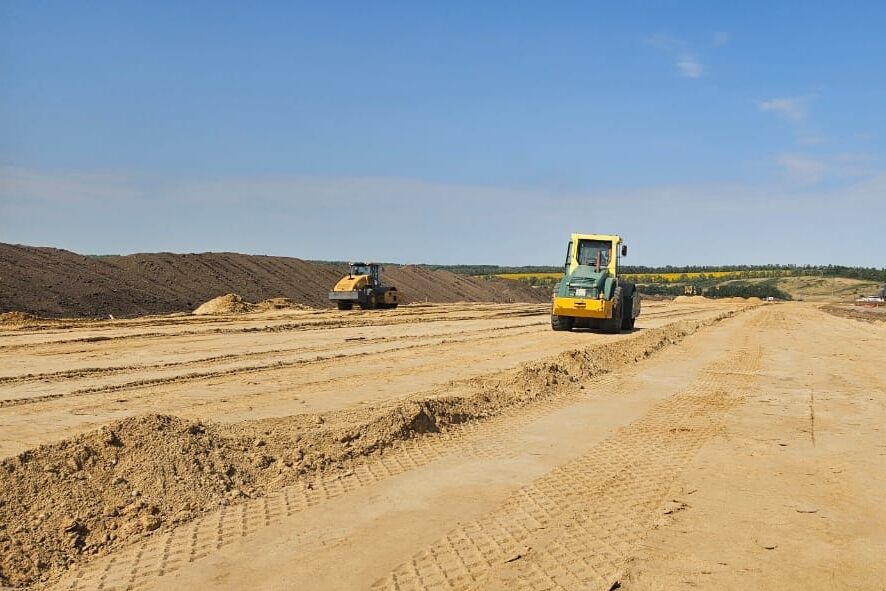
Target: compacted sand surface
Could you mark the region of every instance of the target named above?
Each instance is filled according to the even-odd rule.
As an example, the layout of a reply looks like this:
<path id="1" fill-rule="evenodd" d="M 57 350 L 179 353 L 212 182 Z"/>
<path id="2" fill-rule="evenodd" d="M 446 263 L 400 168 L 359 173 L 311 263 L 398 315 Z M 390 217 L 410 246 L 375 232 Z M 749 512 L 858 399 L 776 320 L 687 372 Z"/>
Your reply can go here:
<path id="1" fill-rule="evenodd" d="M 616 335 L 551 332 L 545 304 L 417 305 L 379 312 L 287 310 L 205 317 L 154 317 L 98 322 L 40 321 L 21 317 L 0 331 L 0 584 L 65 589 L 243 588 L 262 589 L 472 589 L 877 588 L 886 577 L 886 514 L 878 492 L 886 487 L 886 376 L 882 370 L 886 326 L 831 315 L 810 304 L 655 302 L 645 306 L 636 331 Z"/>

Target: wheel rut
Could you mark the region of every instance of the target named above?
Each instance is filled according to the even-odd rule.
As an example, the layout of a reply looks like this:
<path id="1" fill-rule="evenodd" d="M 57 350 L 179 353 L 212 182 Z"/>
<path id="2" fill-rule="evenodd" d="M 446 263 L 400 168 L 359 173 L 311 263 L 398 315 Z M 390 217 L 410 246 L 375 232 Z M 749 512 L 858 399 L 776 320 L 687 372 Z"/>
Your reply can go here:
<path id="1" fill-rule="evenodd" d="M 19 398 L 0 399 L 0 408 L 30 404 L 81 396 L 134 390 L 172 384 L 179 384 L 289 369 L 320 364 L 343 358 L 353 359 L 370 358 L 378 359 L 384 355 L 433 348 L 448 344 L 493 341 L 503 337 L 498 333 L 507 332 L 509 337 L 538 332 L 532 326 L 538 323 L 514 327 L 490 329 L 491 333 L 461 332 L 436 335 L 419 338 L 389 339 L 394 342 L 403 341 L 398 344 L 368 351 L 348 351 L 338 347 L 331 347 L 324 350 L 308 350 L 314 357 L 292 360 L 282 359 L 221 370 L 197 371 L 164 377 L 146 378 L 121 383 L 90 386 L 65 392 L 26 396 Z M 114 375 L 126 375 L 143 369 L 126 367 L 108 369 L 75 371 L 73 377 L 66 372 L 54 375 L 7 379 L 8 383 L 19 383 L 63 381 L 72 377 L 85 378 Z M 255 355 L 221 356 L 223 360 L 254 357 L 258 359 L 295 353 L 286 351 L 274 351 Z M 173 364 L 172 368 L 206 367 L 206 359 L 180 364 Z M 171 366 L 155 366 L 151 369 L 167 369 Z"/>
<path id="2" fill-rule="evenodd" d="M 704 443 L 718 433 L 721 414 L 739 402 L 759 363 L 759 354 L 750 346 L 710 366 L 692 387 L 660 402 L 641 418 L 614 432 L 582 457 L 562 465 L 511 494 L 498 508 L 474 521 L 463 523 L 397 566 L 373 584 L 372 589 L 469 589 L 474 588 L 567 589 L 608 588 L 618 577 L 633 548 L 652 527 L 675 479 Z M 403 442 L 382 455 L 357 464 L 345 472 L 330 473 L 236 505 L 223 507 L 181 526 L 75 568 L 59 581 L 55 589 L 149 589 L 160 576 L 170 575 L 270 526 L 278 525 L 294 515 L 372 485 L 450 458 L 493 459 L 516 458 L 523 452 L 515 434 L 518 429 L 578 401 L 608 396 L 619 376 L 606 375 L 556 396 L 490 419 L 467 423 L 437 434 Z M 298 532 L 298 540 L 308 545 L 323 533 Z M 732 370 L 724 383 L 723 372 Z"/>
<path id="3" fill-rule="evenodd" d="M 513 494 L 498 509 L 476 521 L 461 525 L 405 562 L 371 587 L 375 590 L 440 589 L 610 589 L 616 584 L 627 560 L 660 516 L 659 509 L 667 499 L 671 485 L 705 442 L 718 433 L 723 412 L 739 402 L 760 362 L 759 350 L 746 350 L 716 365 L 691 389 L 659 403 L 643 418 L 621 429 L 582 458 L 559 467 Z M 745 371 L 724 382 L 721 370 L 738 367 Z"/>

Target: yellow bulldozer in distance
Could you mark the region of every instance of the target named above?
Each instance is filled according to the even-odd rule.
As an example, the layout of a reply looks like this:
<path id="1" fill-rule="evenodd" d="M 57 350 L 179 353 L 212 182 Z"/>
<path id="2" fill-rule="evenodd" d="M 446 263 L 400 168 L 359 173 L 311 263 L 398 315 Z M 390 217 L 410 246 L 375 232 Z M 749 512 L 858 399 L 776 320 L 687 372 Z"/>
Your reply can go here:
<path id="1" fill-rule="evenodd" d="M 382 285 L 380 274 L 381 268 L 378 263 L 371 263 L 355 262 L 350 264 L 349 274 L 341 279 L 328 294 L 329 300 L 336 303 L 339 310 L 351 310 L 355 303 L 363 309 L 395 309 L 399 302 L 399 293 L 396 287 Z"/>
<path id="2" fill-rule="evenodd" d="M 566 331 L 576 328 L 599 329 L 616 334 L 622 330 L 633 330 L 636 317 L 640 314 L 640 295 L 634 284 L 623 280 L 617 276 L 621 257 L 627 256 L 627 247 L 620 236 L 612 235 L 573 233 L 568 244 L 563 278 L 554 289 L 551 319 L 552 328 L 556 331 Z"/>

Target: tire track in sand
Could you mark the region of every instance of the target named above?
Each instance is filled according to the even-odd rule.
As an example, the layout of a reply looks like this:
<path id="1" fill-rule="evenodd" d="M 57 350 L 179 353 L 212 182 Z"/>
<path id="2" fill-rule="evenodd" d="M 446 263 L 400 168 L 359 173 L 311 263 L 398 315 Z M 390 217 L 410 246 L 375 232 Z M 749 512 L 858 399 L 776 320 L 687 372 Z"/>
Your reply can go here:
<path id="1" fill-rule="evenodd" d="M 91 367 L 42 373 L 33 373 L 0 377 L 0 385 L 36 382 L 61 381 L 72 379 L 110 376 L 135 372 L 140 372 L 205 365 L 240 359 L 260 359 L 264 357 L 311 353 L 322 353 L 330 351 L 342 351 L 342 345 L 362 345 L 413 340 L 465 337 L 476 335 L 481 339 L 495 338 L 488 333 L 512 332 L 512 334 L 531 334 L 537 330 L 520 330 L 532 327 L 546 325 L 547 321 L 523 323 L 472 330 L 464 330 L 446 331 L 429 335 L 395 335 L 375 338 L 359 337 L 344 338 L 344 342 L 334 342 L 327 345 L 273 349 L 263 351 L 235 353 L 198 358 L 186 361 L 151 364 L 137 364 L 100 367 Z"/>
<path id="2" fill-rule="evenodd" d="M 718 432 L 717 416 L 738 401 L 745 382 L 751 379 L 758 356 L 745 353 L 711 366 L 693 388 L 658 404 L 648 414 L 602 442 L 586 456 L 558 468 L 513 495 L 498 510 L 476 522 L 458 528 L 374 585 L 376 589 L 457 589 L 479 587 L 493 584 L 497 566 L 526 546 L 530 537 L 538 564 L 507 585 L 527 589 L 558 588 L 547 585 L 555 574 L 568 575 L 581 586 L 559 584 L 559 588 L 585 588 L 584 584 L 611 579 L 634 544 L 647 532 L 667 489 L 703 443 Z M 610 396 L 618 375 L 609 375 L 586 382 L 587 389 L 575 389 L 491 419 L 464 424 L 435 435 L 406 441 L 387 453 L 357 465 L 343 473 L 325 475 L 237 505 L 223 507 L 196 520 L 78 567 L 52 588 L 68 590 L 147 589 L 155 578 L 175 571 L 265 527 L 269 527 L 294 514 L 372 484 L 455 455 L 472 458 L 515 458 L 521 451 L 515 433 L 520 427 L 579 400 Z M 728 385 L 738 392 L 724 392 L 721 373 L 743 368 Z M 538 538 L 542 526 L 553 534 L 552 544 Z M 596 508 L 589 516 L 583 509 L 590 504 Z M 559 538 L 570 539 L 565 545 L 554 544 Z"/>
<path id="3" fill-rule="evenodd" d="M 583 457 L 559 467 L 511 496 L 496 510 L 474 522 L 461 525 L 372 585 L 374 590 L 444 589 L 448 590 L 488 588 L 541 590 L 552 589 L 610 589 L 618 581 L 626 560 L 655 523 L 672 484 L 706 441 L 719 431 L 722 412 L 739 402 L 760 362 L 760 350 L 747 350 L 714 366 L 691 389 L 659 403 L 643 418 L 622 428 Z M 729 368 L 733 373 L 724 381 L 723 370 Z"/>
<path id="4" fill-rule="evenodd" d="M 220 370 L 198 371 L 182 374 L 152 378 L 146 378 L 115 384 L 107 384 L 76 389 L 68 392 L 34 395 L 17 398 L 0 399 L 0 408 L 37 403 L 88 395 L 134 390 L 169 384 L 178 384 L 238 376 L 319 364 L 344 358 L 360 359 L 370 357 L 378 359 L 380 355 L 432 348 L 447 344 L 458 343 L 471 343 L 501 339 L 501 334 L 487 334 L 495 329 L 489 329 L 486 333 L 464 332 L 465 335 L 480 334 L 480 336 L 468 336 L 464 338 L 454 338 L 445 334 L 407 340 L 425 340 L 419 343 L 408 343 L 362 352 L 342 352 L 340 346 L 326 349 L 339 351 L 325 356 L 319 355 L 309 359 L 282 360 Z M 537 333 L 536 329 L 511 333 L 515 335 Z M 245 357 L 239 354 L 238 358 Z"/>
<path id="5" fill-rule="evenodd" d="M 292 515 L 361 488 L 455 455 L 471 458 L 513 458 L 520 454 L 513 434 L 516 429 L 577 400 L 602 396 L 591 392 L 608 392 L 617 379 L 613 376 L 604 376 L 591 381 L 589 390 L 573 389 L 554 398 L 542 399 L 519 409 L 485 420 L 466 423 L 437 434 L 406 441 L 389 452 L 366 461 L 343 473 L 327 474 L 236 505 L 226 506 L 163 534 L 149 537 L 142 541 L 79 567 L 51 588 L 65 591 L 118 589 L 137 590 L 147 588 L 155 577 L 170 573 L 264 527 L 271 526 Z"/>
<path id="6" fill-rule="evenodd" d="M 252 318 L 248 315 L 235 315 L 215 317 L 208 321 L 196 322 L 185 316 L 184 326 L 195 324 L 199 326 L 206 325 L 204 330 L 185 328 L 163 332 L 143 332 L 124 334 L 97 335 L 53 340 L 20 343 L 0 344 L 0 352 L 14 351 L 38 346 L 42 348 L 75 344 L 112 344 L 119 341 L 140 339 L 151 340 L 195 336 L 242 334 L 261 332 L 282 332 L 324 330 L 332 330 L 342 328 L 367 328 L 408 324 L 421 324 L 538 316 L 546 314 L 549 307 L 545 305 L 529 304 L 517 306 L 512 304 L 505 310 L 481 307 L 442 309 L 431 306 L 432 309 L 419 311 L 411 310 L 407 313 L 389 312 L 382 316 L 374 312 L 360 312 L 344 313 L 324 310 L 308 314 L 320 317 L 297 321 L 275 318 Z M 125 331 L 127 327 L 99 325 L 92 330 L 99 331 Z M 160 328 L 173 322 L 158 322 L 134 325 Z M 4 336 L 25 337 L 40 333 L 18 331 Z M 212 327 L 213 324 L 248 324 L 248 326 Z M 85 323 L 71 328 L 89 329 L 90 325 Z M 182 318 L 176 317 L 176 321 L 181 322 Z M 69 330 L 60 334 L 70 334 Z"/>

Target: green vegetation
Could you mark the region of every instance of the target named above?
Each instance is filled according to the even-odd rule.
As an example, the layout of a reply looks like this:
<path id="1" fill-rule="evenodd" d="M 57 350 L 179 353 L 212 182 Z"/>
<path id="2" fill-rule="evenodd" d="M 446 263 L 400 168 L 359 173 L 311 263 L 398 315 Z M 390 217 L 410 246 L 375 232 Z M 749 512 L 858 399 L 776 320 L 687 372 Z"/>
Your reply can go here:
<path id="1" fill-rule="evenodd" d="M 702 295 L 709 298 L 740 297 L 746 298 L 751 297 L 758 297 L 762 299 L 770 297 L 782 300 L 791 300 L 792 296 L 779 288 L 776 283 L 775 278 L 760 282 L 749 283 L 738 281 L 734 281 L 711 287 L 703 291 Z"/>
<path id="2" fill-rule="evenodd" d="M 735 265 L 713 266 L 696 265 L 678 266 L 661 266 L 657 267 L 624 265 L 620 266 L 620 272 L 626 274 L 662 275 L 685 274 L 734 274 L 737 279 L 776 277 L 809 276 L 840 277 L 881 282 L 886 282 L 886 267 L 882 268 L 855 267 L 832 265 L 821 266 L 777 265 Z M 444 270 L 463 275 L 480 276 L 495 276 L 505 274 L 529 274 L 562 273 L 563 266 L 510 266 L 488 265 L 443 265 L 419 264 L 415 266 L 435 270 Z M 342 261 L 310 261 L 323 263 L 343 265 L 348 263 Z M 405 266 L 401 263 L 382 263 L 391 266 Z"/>
<path id="3" fill-rule="evenodd" d="M 774 278 L 762 281 L 752 282 L 734 280 L 723 283 L 717 283 L 718 279 L 694 279 L 688 282 L 674 283 L 656 283 L 640 284 L 640 290 L 644 293 L 650 295 L 676 296 L 683 295 L 688 291 L 696 295 L 702 295 L 709 298 L 742 297 L 757 297 L 764 299 L 770 297 L 782 300 L 791 300 L 792 296 L 778 287 Z"/>
<path id="4" fill-rule="evenodd" d="M 829 265 L 825 266 L 773 265 L 737 265 L 715 266 L 690 265 L 657 267 L 641 266 L 621 266 L 620 271 L 631 281 L 635 282 L 643 293 L 670 297 L 689 294 L 700 295 L 713 298 L 732 297 L 772 297 L 785 300 L 792 298 L 790 291 L 802 294 L 794 296 L 806 300 L 808 287 L 795 288 L 788 278 L 818 278 L 829 281 L 840 278 L 871 282 L 878 284 L 886 283 L 886 268 L 875 268 Z M 558 266 L 444 265 L 423 265 L 416 266 L 433 270 L 446 270 L 457 274 L 488 278 L 502 277 L 523 282 L 541 289 L 553 289 L 562 275 L 562 267 Z M 390 266 L 401 266 L 392 262 Z"/>
<path id="5" fill-rule="evenodd" d="M 740 278 L 778 277 L 807 276 L 841 277 L 881 282 L 886 282 L 886 268 L 864 267 L 854 267 L 835 265 L 817 266 L 807 265 L 803 266 L 795 265 L 727 265 L 723 266 L 671 266 L 657 267 L 635 266 L 622 266 L 621 270 L 625 273 L 644 274 L 703 273 L 731 273 Z"/>
<path id="6" fill-rule="evenodd" d="M 678 266 L 663 266 L 657 267 L 624 265 L 620 267 L 620 272 L 627 274 L 648 274 L 652 275 L 728 273 L 734 274 L 737 279 L 755 278 L 805 276 L 840 277 L 881 282 L 886 282 L 886 268 L 853 267 L 834 265 L 819 266 L 807 265 L 771 265 L 735 265 L 713 266 L 696 265 Z M 563 272 L 562 266 L 510 266 L 488 265 L 431 265 L 423 264 L 418 266 L 435 270 L 445 270 L 463 275 L 484 276 L 494 276 L 504 274 L 534 274 Z"/>

